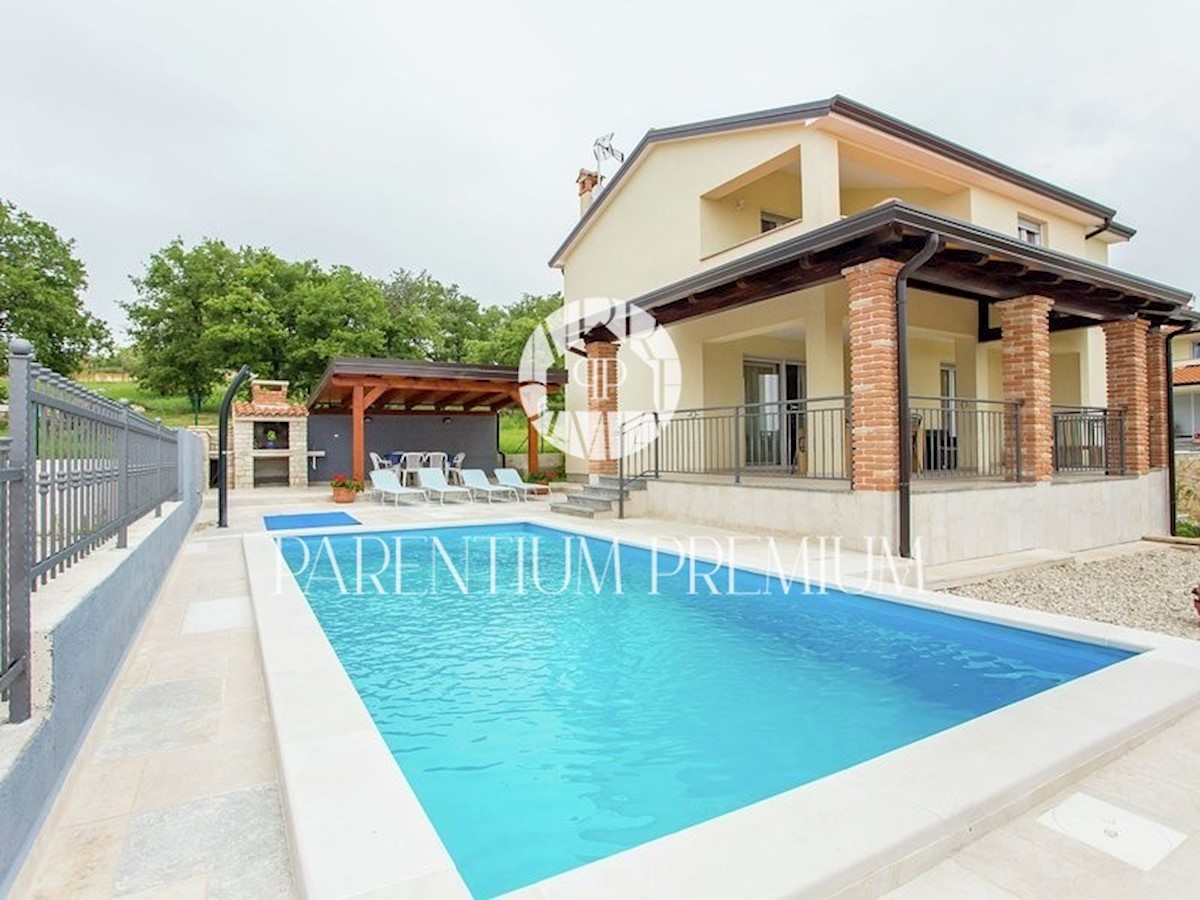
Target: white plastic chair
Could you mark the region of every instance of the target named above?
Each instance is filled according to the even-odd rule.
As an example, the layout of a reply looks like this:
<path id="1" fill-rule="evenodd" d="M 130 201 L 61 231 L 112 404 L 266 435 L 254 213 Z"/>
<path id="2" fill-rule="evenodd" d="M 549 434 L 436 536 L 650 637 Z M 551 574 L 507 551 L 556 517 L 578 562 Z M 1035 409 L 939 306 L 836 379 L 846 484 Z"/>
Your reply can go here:
<path id="1" fill-rule="evenodd" d="M 444 452 L 435 452 L 427 452 L 424 467 L 435 468 L 441 470 L 445 475 L 447 466 L 447 454 Z"/>
<path id="2" fill-rule="evenodd" d="M 466 452 L 458 452 L 453 457 L 449 463 L 447 471 L 448 481 L 452 484 L 457 483 L 462 485 L 462 465 L 465 460 Z"/>
<path id="3" fill-rule="evenodd" d="M 417 482 L 416 473 L 423 466 L 425 454 L 421 452 L 404 452 L 398 465 L 402 482 L 407 485 L 410 480 Z"/>

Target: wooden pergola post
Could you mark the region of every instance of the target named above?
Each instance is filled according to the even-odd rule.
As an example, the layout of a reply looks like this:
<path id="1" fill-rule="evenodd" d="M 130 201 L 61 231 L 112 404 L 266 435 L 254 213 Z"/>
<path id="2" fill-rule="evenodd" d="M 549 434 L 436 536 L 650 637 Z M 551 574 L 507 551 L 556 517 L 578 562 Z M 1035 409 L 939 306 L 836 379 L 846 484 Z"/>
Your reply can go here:
<path id="1" fill-rule="evenodd" d="M 527 439 L 528 475 L 532 476 L 540 470 L 539 458 L 540 442 L 540 434 L 535 425 L 535 417 L 527 417 Z"/>
<path id="2" fill-rule="evenodd" d="M 364 411 L 365 407 L 364 398 L 364 386 L 360 383 L 355 383 L 352 388 L 352 477 L 359 482 L 365 481 L 365 464 Z"/>

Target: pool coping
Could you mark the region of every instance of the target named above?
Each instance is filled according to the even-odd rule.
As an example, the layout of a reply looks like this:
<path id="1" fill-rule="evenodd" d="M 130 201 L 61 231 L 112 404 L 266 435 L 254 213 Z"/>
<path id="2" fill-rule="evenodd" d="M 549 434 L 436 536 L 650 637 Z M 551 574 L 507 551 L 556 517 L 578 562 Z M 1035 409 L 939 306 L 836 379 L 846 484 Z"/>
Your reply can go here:
<path id="1" fill-rule="evenodd" d="M 844 575 L 839 587 L 900 603 L 1130 650 L 1139 655 L 794 789 L 508 893 L 510 900 L 569 900 L 652 893 L 658 897 L 876 896 L 920 872 L 978 836 L 1128 748 L 1134 742 L 1200 705 L 1200 642 L 908 587 L 882 591 L 867 576 Z M 309 898 L 353 897 L 380 890 L 383 895 L 457 899 L 471 896 L 440 839 L 354 688 L 296 581 L 283 563 L 275 541 L 310 531 L 245 534 L 246 563 L 278 753 L 297 886 Z M 599 523 L 546 524 L 526 515 L 503 518 L 322 528 L 316 534 L 373 533 L 523 523 L 645 547 L 646 543 Z M 738 568 L 763 571 L 748 560 L 737 560 Z"/>

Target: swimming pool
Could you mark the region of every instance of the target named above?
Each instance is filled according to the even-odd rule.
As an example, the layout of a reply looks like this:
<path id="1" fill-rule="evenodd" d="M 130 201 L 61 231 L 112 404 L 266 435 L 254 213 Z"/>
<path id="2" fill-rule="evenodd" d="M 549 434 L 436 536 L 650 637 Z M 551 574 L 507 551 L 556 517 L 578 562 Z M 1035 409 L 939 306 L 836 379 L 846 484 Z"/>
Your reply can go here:
<path id="1" fill-rule="evenodd" d="M 474 895 L 492 896 L 652 840 L 856 764 L 1125 658 L 1127 652 L 839 592 L 807 595 L 757 573 L 720 571 L 711 578 L 718 595 L 671 556 L 622 545 L 618 593 L 607 541 L 524 524 L 285 539 L 283 553 L 359 695 Z M 398 539 L 403 541 L 402 584 L 383 576 L 380 590 L 355 591 L 354 574 L 382 572 L 385 552 L 395 558 Z"/>

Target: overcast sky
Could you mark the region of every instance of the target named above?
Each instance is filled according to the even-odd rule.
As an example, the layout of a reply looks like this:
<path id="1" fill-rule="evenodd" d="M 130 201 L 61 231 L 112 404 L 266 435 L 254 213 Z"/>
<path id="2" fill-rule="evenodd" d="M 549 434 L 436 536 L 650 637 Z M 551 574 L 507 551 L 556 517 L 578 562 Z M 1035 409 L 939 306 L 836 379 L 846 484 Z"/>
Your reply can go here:
<path id="1" fill-rule="evenodd" d="M 1120 220 L 1139 229 L 1137 238 L 1114 253 L 1114 265 L 1194 292 L 1200 285 L 1197 236 L 1200 67 L 1193 56 L 1196 15 L 1190 4 L 1161 2 L 925 3 L 785 2 L 347 2 L 291 0 L 0 1 L 0 194 L 73 238 L 90 274 L 89 307 L 115 325 L 148 255 L 178 235 L 190 243 L 207 236 L 385 276 L 395 268 L 425 269 L 488 303 L 559 289 L 560 277 L 545 262 L 578 213 L 574 179 L 597 135 L 615 130 L 615 145 L 629 151 L 647 128 L 826 97 L 839 92 L 1118 209 Z"/>

